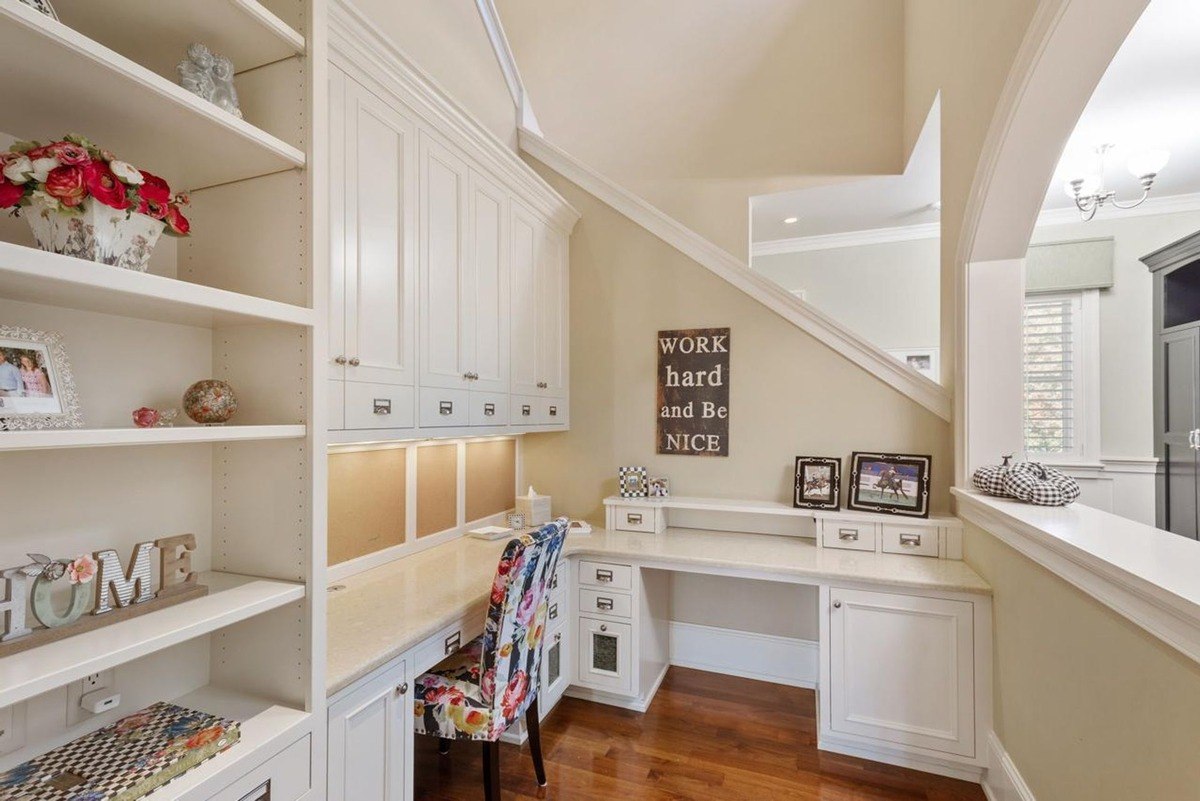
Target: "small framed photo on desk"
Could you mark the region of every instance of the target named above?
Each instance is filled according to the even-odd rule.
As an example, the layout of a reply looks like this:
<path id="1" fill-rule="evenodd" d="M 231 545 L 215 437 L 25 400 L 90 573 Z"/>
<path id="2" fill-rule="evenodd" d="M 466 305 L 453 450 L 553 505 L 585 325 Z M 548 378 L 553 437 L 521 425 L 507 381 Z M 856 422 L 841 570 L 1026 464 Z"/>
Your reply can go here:
<path id="1" fill-rule="evenodd" d="M 831 509 L 838 509 L 840 505 L 840 471 L 841 463 L 840 459 L 823 457 L 797 456 L 795 466 L 796 478 L 794 504 L 794 508 Z"/>

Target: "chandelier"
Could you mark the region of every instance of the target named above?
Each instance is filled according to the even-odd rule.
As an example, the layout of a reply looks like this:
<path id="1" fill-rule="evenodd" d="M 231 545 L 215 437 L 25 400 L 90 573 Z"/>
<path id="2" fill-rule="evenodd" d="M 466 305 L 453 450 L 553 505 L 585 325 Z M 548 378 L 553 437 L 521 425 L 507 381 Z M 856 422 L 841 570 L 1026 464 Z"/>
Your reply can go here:
<path id="1" fill-rule="evenodd" d="M 1064 187 L 1068 197 L 1072 198 L 1084 221 L 1092 220 L 1101 206 L 1110 204 L 1119 209 L 1132 209 L 1145 201 L 1159 172 L 1168 161 L 1169 153 L 1164 150 L 1150 150 L 1138 153 L 1129 158 L 1126 165 L 1129 172 L 1140 182 L 1142 190 L 1141 197 L 1131 202 L 1117 200 L 1115 190 L 1105 189 L 1103 180 L 1105 159 L 1115 145 L 1104 144 L 1095 148 L 1097 171 L 1082 177 L 1069 179 Z"/>

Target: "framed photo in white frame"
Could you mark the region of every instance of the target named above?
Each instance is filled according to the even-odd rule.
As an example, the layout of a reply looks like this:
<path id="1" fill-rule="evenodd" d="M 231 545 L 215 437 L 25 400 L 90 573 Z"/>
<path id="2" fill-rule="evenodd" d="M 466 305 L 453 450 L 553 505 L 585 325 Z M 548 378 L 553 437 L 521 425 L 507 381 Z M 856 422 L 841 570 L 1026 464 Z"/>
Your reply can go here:
<path id="1" fill-rule="evenodd" d="M 895 349 L 888 349 L 886 352 L 912 369 L 936 382 L 940 382 L 940 348 L 935 347 L 931 348 Z"/>
<path id="2" fill-rule="evenodd" d="M 69 361 L 61 338 L 57 333 L 0 325 L 0 431 L 80 428 L 83 421 Z"/>

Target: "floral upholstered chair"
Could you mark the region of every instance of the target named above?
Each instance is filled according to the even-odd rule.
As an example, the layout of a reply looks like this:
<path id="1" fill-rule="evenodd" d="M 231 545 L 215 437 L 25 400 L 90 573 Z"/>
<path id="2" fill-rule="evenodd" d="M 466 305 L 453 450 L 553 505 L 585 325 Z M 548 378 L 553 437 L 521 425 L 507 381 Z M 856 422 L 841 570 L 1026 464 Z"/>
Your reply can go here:
<path id="1" fill-rule="evenodd" d="M 538 783 L 545 787 L 546 781 L 540 748 L 537 702 L 542 648 L 548 613 L 548 591 L 566 537 L 568 520 L 562 518 L 510 541 L 501 556 L 495 576 L 484 633 L 415 681 L 415 732 L 440 737 L 443 755 L 455 739 L 483 741 L 485 799 L 499 801 L 499 737 L 524 714 Z"/>

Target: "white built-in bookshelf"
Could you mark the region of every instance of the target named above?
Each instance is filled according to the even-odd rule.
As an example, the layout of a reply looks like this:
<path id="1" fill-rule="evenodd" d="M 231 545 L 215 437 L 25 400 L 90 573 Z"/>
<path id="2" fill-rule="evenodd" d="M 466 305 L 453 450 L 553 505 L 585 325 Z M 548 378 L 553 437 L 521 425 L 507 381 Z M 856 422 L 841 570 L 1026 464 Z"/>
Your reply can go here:
<path id="1" fill-rule="evenodd" d="M 327 274 L 324 125 L 326 84 L 323 36 L 324 0 L 54 0 L 61 24 L 14 0 L 0 0 L 0 133 L 43 142 L 76 132 L 192 194 L 192 237 L 160 242 L 147 275 L 40 252 L 23 220 L 0 219 L 0 324 L 60 332 L 70 358 L 86 426 L 76 430 L 0 432 L 0 569 L 28 563 L 28 552 L 67 557 L 111 547 L 126 561 L 136 543 L 189 532 L 198 538 L 193 562 L 210 594 L 78 635 L 0 658 L 0 711 L 12 707 L 15 733 L 0 741 L 0 771 L 156 701 L 169 700 L 243 720 L 242 739 L 235 747 L 147 797 L 153 801 L 223 798 L 262 771 L 265 760 L 324 752 L 325 325 Z M 225 427 L 198 427 L 182 416 L 174 428 L 134 429 L 129 413 L 140 406 L 178 407 L 185 387 L 202 378 L 227 379 L 239 393 L 239 414 Z M 239 120 L 178 86 L 173 69 L 192 40 L 233 58 L 244 118 Z M 119 709 L 66 725 L 71 688 L 89 674 L 109 671 L 123 697 Z M 319 789 L 324 781 L 323 759 L 305 759 L 299 775 Z"/>

